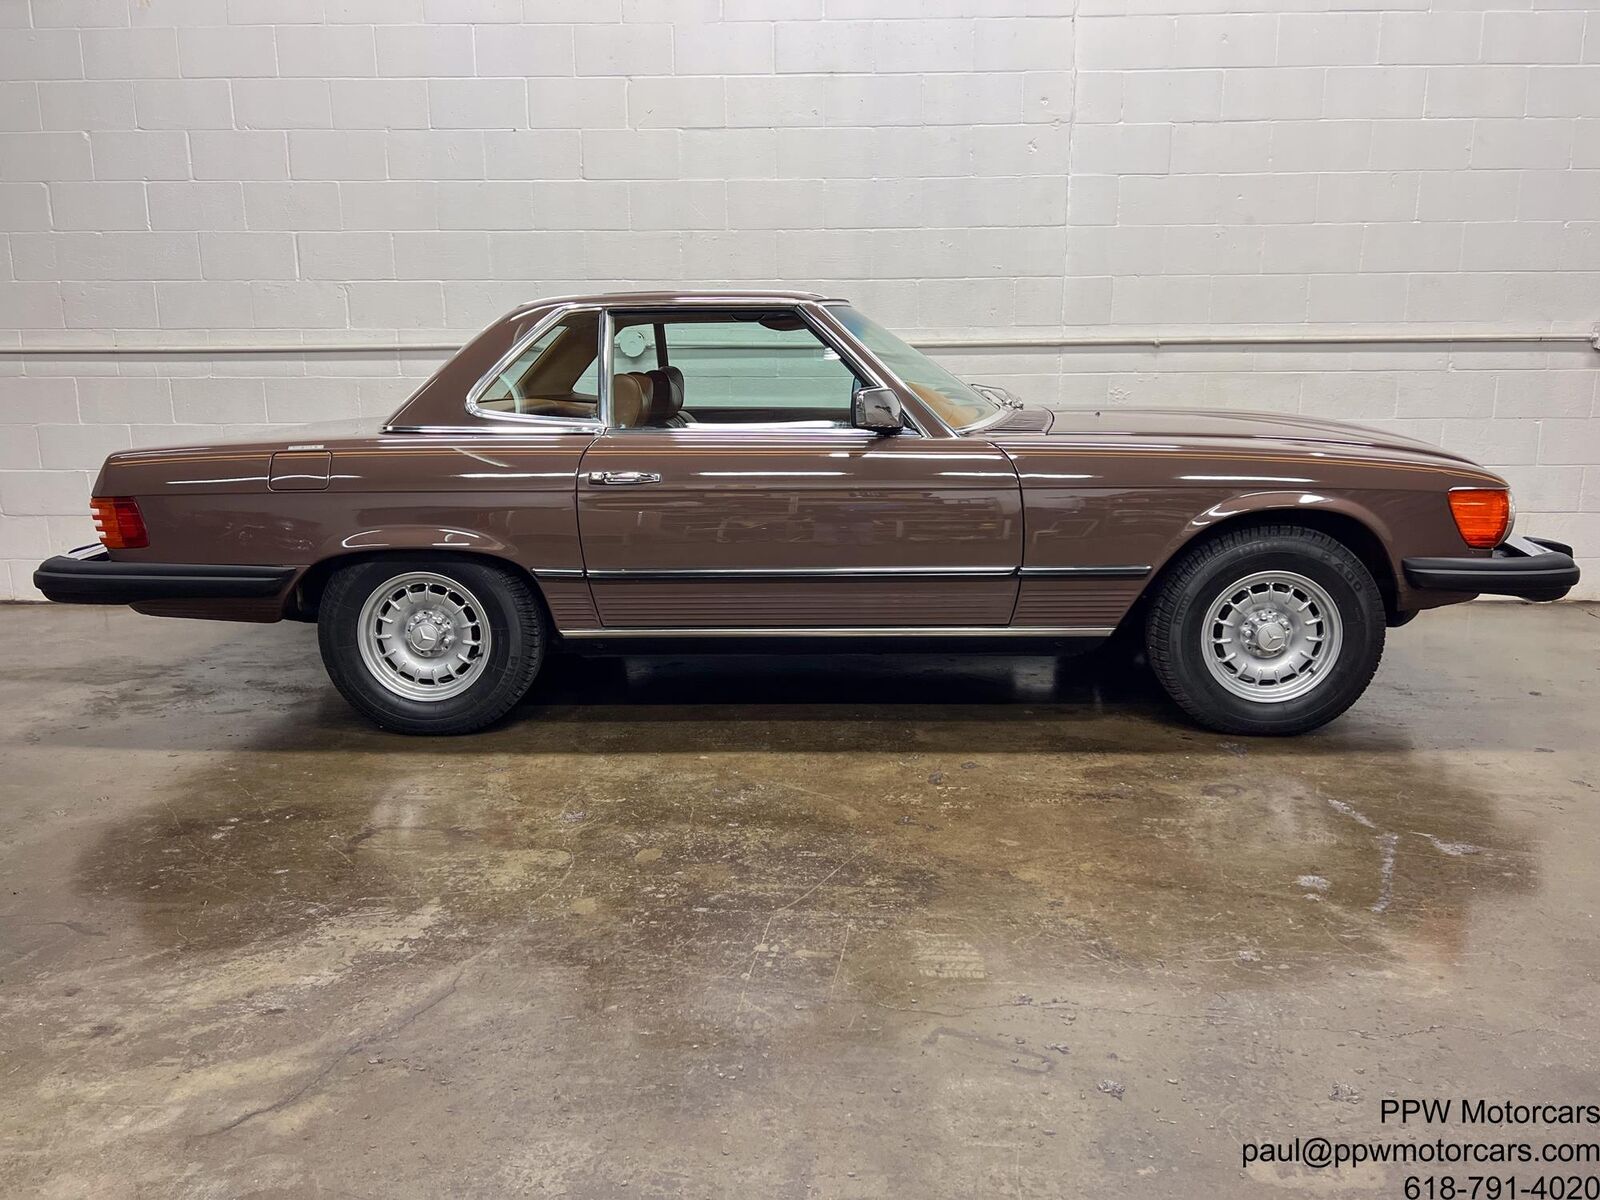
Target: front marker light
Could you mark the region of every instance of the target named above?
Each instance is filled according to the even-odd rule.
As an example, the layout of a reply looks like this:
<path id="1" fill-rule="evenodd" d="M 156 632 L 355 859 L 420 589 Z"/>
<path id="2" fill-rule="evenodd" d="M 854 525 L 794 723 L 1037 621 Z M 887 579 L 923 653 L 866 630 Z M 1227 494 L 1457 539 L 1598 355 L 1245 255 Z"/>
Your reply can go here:
<path id="1" fill-rule="evenodd" d="M 1511 498 L 1507 489 L 1481 488 L 1455 488 L 1449 492 L 1449 504 L 1457 527 L 1464 541 L 1473 548 L 1492 549 L 1500 544 L 1509 532 L 1511 520 Z"/>

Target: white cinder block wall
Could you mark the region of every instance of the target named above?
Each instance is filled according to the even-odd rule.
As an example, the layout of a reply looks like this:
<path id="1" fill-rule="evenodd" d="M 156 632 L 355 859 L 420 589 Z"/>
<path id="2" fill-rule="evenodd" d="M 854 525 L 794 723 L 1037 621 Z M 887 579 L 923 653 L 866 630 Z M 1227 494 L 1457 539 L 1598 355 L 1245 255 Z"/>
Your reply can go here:
<path id="1" fill-rule="evenodd" d="M 307 340 L 362 346 L 457 339 L 528 296 L 635 284 L 786 285 L 846 294 L 900 329 L 974 338 L 1029 331 L 1076 336 L 1185 331 L 1237 336 L 1302 326 L 1306 345 L 972 351 L 948 355 L 960 369 L 1054 405 L 1217 405 L 1313 413 L 1393 426 L 1472 454 L 1515 481 L 1525 528 L 1576 542 L 1600 597 L 1600 354 L 1583 344 L 1326 345 L 1313 340 L 1332 331 L 1585 331 L 1600 319 L 1600 14 L 1559 0 L 1090 0 L 3 0 L 0 9 L 0 559 L 0 596 L 31 596 L 30 570 L 47 553 L 93 539 L 83 509 L 99 459 L 117 448 L 248 432 L 267 424 L 388 413 L 441 356 L 380 349 L 288 354 L 192 353 Z M 174 347 L 157 356 L 104 353 L 113 343 Z"/>

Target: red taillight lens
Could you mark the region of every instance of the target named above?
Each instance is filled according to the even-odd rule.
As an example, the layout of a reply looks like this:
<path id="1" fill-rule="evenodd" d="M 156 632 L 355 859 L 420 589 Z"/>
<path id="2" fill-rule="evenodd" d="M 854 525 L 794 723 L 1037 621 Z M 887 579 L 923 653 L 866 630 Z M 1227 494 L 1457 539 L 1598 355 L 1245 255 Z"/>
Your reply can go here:
<path id="1" fill-rule="evenodd" d="M 149 544 L 147 531 L 136 501 L 129 497 L 96 497 L 91 500 L 90 508 L 101 542 L 111 550 L 145 548 Z"/>
<path id="2" fill-rule="evenodd" d="M 1463 539 L 1471 548 L 1492 549 L 1501 542 L 1509 531 L 1511 505 L 1509 492 L 1503 489 L 1459 488 L 1449 492 L 1449 502 L 1453 517 Z"/>

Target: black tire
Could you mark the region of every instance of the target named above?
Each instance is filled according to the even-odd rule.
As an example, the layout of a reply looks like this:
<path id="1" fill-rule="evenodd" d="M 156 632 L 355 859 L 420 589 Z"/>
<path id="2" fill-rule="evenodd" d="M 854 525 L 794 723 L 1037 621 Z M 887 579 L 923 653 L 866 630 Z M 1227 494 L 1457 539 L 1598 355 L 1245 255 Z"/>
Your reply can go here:
<path id="1" fill-rule="evenodd" d="M 1270 525 L 1223 533 L 1186 552 L 1162 581 L 1147 616 L 1146 643 L 1151 664 L 1165 691 L 1192 720 L 1205 727 L 1234 734 L 1287 735 L 1313 730 L 1340 715 L 1362 695 L 1377 670 L 1384 646 L 1386 622 L 1382 596 L 1367 566 L 1345 545 L 1321 532 L 1290 525 Z M 1236 696 L 1214 677 L 1206 661 L 1209 632 L 1203 628 L 1211 607 L 1232 584 L 1254 573 L 1280 570 L 1300 575 L 1318 585 L 1332 601 L 1342 626 L 1338 657 L 1308 692 L 1277 703 Z"/>
<path id="2" fill-rule="evenodd" d="M 494 562 L 410 556 L 364 561 L 337 571 L 326 584 L 318 611 L 319 644 L 325 666 L 335 686 L 352 706 L 381 728 L 409 734 L 452 735 L 474 732 L 500 719 L 526 694 L 542 666 L 549 639 L 539 596 L 527 576 Z M 369 598 L 384 585 L 410 571 L 437 575 L 466 589 L 476 599 L 489 633 L 487 654 L 473 681 L 461 693 L 441 699 L 414 699 L 391 690 L 365 661 L 359 643 L 361 614 Z"/>

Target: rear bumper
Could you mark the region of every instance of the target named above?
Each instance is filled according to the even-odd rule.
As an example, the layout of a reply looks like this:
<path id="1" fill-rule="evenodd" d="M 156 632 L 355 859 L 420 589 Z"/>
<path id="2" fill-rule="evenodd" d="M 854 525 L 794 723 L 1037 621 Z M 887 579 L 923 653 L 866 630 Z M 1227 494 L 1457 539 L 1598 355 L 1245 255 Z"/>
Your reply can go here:
<path id="1" fill-rule="evenodd" d="M 114 562 L 100 546 L 89 546 L 45 560 L 33 575 L 34 586 L 53 602 L 91 604 L 131 604 L 166 600 L 267 598 L 278 594 L 293 580 L 293 567 Z"/>
<path id="2" fill-rule="evenodd" d="M 1402 563 L 1407 581 L 1417 589 L 1514 596 L 1533 601 L 1558 600 L 1579 582 L 1580 573 L 1568 545 L 1544 539 L 1512 535 L 1485 558 L 1405 558 Z"/>

